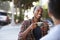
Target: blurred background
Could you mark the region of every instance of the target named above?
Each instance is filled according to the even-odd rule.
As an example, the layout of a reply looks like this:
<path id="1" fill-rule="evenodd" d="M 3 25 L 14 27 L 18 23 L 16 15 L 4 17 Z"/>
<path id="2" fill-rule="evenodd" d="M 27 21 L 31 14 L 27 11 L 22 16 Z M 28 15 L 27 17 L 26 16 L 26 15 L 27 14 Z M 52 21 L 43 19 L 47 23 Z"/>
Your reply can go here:
<path id="1" fill-rule="evenodd" d="M 48 0 L 0 0 L 0 15 L 3 15 L 0 17 L 0 21 L 6 21 L 4 22 L 5 24 L 11 23 L 12 22 L 13 23 L 14 22 L 14 23 L 21 23 L 23 20 L 31 19 L 33 17 L 33 9 L 35 6 L 39 5 L 43 7 L 44 10 L 44 12 L 43 12 L 44 14 L 43 14 L 43 19 L 49 18 L 47 14 L 47 8 L 49 7 L 47 5 Z M 0 23 L 1 25 L 4 24 L 2 22 Z M 7 20 L 9 21 L 7 22 Z M 5 22 L 7 22 L 7 23 L 5 23 Z M 2 17 L 2 16 L 4 16 Z M 4 17 L 4 18 L 3 18 Z M 5 18 L 6 17 L 6 18 Z"/>
<path id="2" fill-rule="evenodd" d="M 23 20 L 27 20 L 32 18 L 34 15 L 33 14 L 33 10 L 35 6 L 39 5 L 43 7 L 43 18 L 42 16 L 43 20 L 48 19 L 46 20 L 50 20 L 50 21 L 48 21 L 50 26 L 51 26 L 52 23 L 50 22 L 51 21 L 50 19 L 48 15 L 48 9 L 47 11 L 48 7 L 48 0 L 0 0 L 0 40 L 17 40 L 18 36 L 18 32 L 20 31 L 20 27 Z"/>

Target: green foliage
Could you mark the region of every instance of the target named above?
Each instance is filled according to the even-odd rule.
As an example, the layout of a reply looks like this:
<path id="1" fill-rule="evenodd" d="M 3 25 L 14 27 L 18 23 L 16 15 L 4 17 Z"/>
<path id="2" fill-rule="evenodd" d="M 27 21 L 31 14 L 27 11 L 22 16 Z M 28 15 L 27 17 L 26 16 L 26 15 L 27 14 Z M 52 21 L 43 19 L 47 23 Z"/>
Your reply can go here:
<path id="1" fill-rule="evenodd" d="M 32 5 L 33 7 L 32 2 L 40 1 L 38 0 L 14 0 L 15 7 L 18 7 L 20 10 L 20 16 L 18 17 L 15 15 L 15 18 L 18 18 L 19 20 L 20 21 L 24 20 L 24 15 L 22 13 L 22 9 L 27 10 L 25 9 L 31 8 Z M 3 1 L 12 1 L 10 0 L 0 0 Z M 23 5 L 23 6 L 22 7 L 22 5 Z"/>
<path id="2" fill-rule="evenodd" d="M 18 18 L 20 23 L 21 22 L 24 20 L 24 15 L 22 13 Z"/>
<path id="3" fill-rule="evenodd" d="M 44 11 L 43 14 L 43 18 L 45 18 L 45 19 L 49 18 L 48 14 L 48 10 L 46 9 L 42 10 Z"/>
<path id="4" fill-rule="evenodd" d="M 17 15 L 14 15 L 14 19 L 18 19 Z"/>
<path id="5" fill-rule="evenodd" d="M 20 7 L 20 6 L 23 7 L 24 8 L 25 6 L 25 9 L 27 9 L 31 7 L 32 5 L 33 7 L 32 2 L 36 1 L 40 1 L 38 0 L 15 0 L 14 2 L 15 6 Z M 22 5 L 23 5 L 23 6 L 22 6 Z"/>
<path id="6" fill-rule="evenodd" d="M 25 9 L 31 8 L 32 5 L 33 7 L 32 2 L 36 1 L 40 1 L 38 0 L 21 0 L 17 1 L 17 0 L 15 2 L 15 6 L 19 8 L 20 10 L 20 12 L 19 21 L 23 21 L 24 19 L 24 14 L 22 14 L 22 9 L 27 10 Z M 22 7 L 22 5 L 23 5 L 23 6 Z"/>
<path id="7" fill-rule="evenodd" d="M 15 21 L 16 19 L 20 19 L 20 21 L 24 20 L 24 15 L 19 16 L 15 15 L 14 16 Z"/>

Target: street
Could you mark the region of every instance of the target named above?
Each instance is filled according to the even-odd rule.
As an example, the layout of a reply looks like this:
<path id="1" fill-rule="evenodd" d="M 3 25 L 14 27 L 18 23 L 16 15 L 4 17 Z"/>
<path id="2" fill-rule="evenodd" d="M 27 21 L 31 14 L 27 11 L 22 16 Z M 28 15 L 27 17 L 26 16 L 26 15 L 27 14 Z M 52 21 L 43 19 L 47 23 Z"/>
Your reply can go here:
<path id="1" fill-rule="evenodd" d="M 0 25 L 0 30 L 3 26 Z"/>
<path id="2" fill-rule="evenodd" d="M 22 25 L 18 24 L 16 25 L 10 25 L 2 26 L 4 27 L 0 26 L 1 27 L 2 27 L 1 29 L 0 27 L 0 40 L 17 40 L 19 31 L 20 31 L 20 26 Z"/>
<path id="3" fill-rule="evenodd" d="M 1 25 L 0 27 L 1 29 Z"/>

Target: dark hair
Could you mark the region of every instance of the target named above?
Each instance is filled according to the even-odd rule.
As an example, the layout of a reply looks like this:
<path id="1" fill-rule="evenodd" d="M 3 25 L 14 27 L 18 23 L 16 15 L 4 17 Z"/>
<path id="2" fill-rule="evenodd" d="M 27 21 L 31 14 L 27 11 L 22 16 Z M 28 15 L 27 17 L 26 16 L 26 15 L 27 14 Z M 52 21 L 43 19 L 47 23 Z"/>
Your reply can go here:
<path id="1" fill-rule="evenodd" d="M 41 10 L 41 14 L 43 12 L 43 8 L 40 6 L 39 6 Z M 34 14 L 34 12 L 38 6 L 35 6 L 33 12 Z"/>
<path id="2" fill-rule="evenodd" d="M 60 0 L 49 0 L 49 2 L 48 6 L 49 10 L 56 19 L 60 19 Z"/>

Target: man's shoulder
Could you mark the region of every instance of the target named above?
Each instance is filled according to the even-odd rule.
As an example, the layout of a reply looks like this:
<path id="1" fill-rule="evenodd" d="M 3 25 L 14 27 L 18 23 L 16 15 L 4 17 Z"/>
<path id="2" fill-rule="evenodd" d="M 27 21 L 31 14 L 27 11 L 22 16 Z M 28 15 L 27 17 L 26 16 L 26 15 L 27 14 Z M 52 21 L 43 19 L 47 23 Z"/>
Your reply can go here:
<path id="1" fill-rule="evenodd" d="M 41 38 L 40 40 L 57 40 L 57 35 L 51 34 L 47 34 L 47 35 Z"/>
<path id="2" fill-rule="evenodd" d="M 59 27 L 55 27 L 53 28 L 52 28 L 48 34 L 40 39 L 41 40 L 55 40 L 60 39 L 59 36 L 60 32 L 59 34 L 60 30 L 59 32 Z"/>

